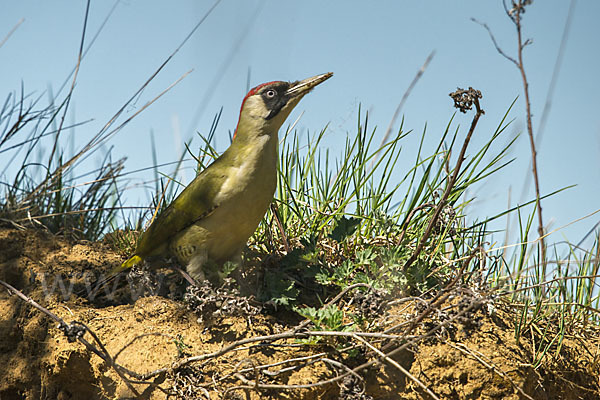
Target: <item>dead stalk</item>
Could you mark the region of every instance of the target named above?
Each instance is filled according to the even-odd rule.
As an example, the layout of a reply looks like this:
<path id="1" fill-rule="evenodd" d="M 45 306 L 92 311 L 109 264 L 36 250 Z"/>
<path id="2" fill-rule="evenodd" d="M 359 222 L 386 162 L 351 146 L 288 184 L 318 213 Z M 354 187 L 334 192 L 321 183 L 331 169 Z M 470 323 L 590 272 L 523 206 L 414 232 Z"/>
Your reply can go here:
<path id="1" fill-rule="evenodd" d="M 465 92 L 468 98 L 467 102 L 470 101 L 470 104 L 463 104 L 455 98 L 455 105 L 463 111 L 471 108 L 471 104 L 474 104 L 476 108 L 476 113 L 473 119 L 468 133 L 464 141 L 453 172 L 449 177 L 443 194 L 438 203 L 426 229 L 421 237 L 415 250 L 411 256 L 402 267 L 404 271 L 412 265 L 422 251 L 437 222 L 440 215 L 445 206 L 455 184 L 461 169 L 462 164 L 465 158 L 466 150 L 476 127 L 480 117 L 484 114 L 484 110 L 480 108 L 479 99 L 482 96 L 480 92 L 471 88 L 467 91 L 463 91 L 459 90 L 451 95 L 456 94 L 460 96 Z"/>
<path id="2" fill-rule="evenodd" d="M 537 153 L 532 124 L 532 117 L 529 90 L 529 86 L 523 60 L 523 49 L 528 45 L 532 43 L 531 38 L 523 41 L 522 34 L 522 16 L 525 11 L 525 7 L 531 4 L 532 0 L 511 0 L 512 8 L 509 10 L 504 0 L 503 3 L 506 14 L 511 20 L 515 26 L 517 33 L 517 59 L 509 56 L 500 48 L 490 28 L 485 24 L 473 19 L 472 20 L 484 27 L 487 31 L 498 53 L 514 64 L 520 72 L 524 93 L 526 109 L 526 121 L 531 153 L 532 171 L 535 186 L 536 200 L 536 208 L 538 220 L 538 225 L 539 247 L 541 262 L 545 270 L 546 262 L 546 248 L 544 239 L 544 226 L 543 222 L 539 180 L 537 162 Z"/>

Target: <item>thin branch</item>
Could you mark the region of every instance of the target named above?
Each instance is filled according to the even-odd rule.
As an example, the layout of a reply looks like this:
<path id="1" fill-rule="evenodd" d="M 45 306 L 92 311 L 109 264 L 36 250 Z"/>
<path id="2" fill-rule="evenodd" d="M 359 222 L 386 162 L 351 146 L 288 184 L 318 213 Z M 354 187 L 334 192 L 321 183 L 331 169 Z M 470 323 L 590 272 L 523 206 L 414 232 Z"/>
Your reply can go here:
<path id="1" fill-rule="evenodd" d="M 542 209 L 540 197 L 540 188 L 537 164 L 537 153 L 532 124 L 532 120 L 531 105 L 529 95 L 529 86 L 526 75 L 523 59 L 523 49 L 525 46 L 522 41 L 522 34 L 521 17 L 524 5 L 523 0 L 519 0 L 515 7 L 515 11 L 513 15 L 518 37 L 518 67 L 520 71 L 522 79 L 526 105 L 527 128 L 531 151 L 532 173 L 534 178 L 536 198 L 537 200 L 536 204 L 538 220 L 538 235 L 541 239 L 544 235 L 544 227 L 542 213 Z M 545 242 L 542 238 L 539 243 L 539 247 L 541 255 L 542 265 L 546 266 L 546 249 Z"/>
<path id="2" fill-rule="evenodd" d="M 576 4 L 576 0 L 571 0 L 569 9 L 562 35 L 557 56 L 555 62 L 543 110 L 540 119 L 538 131 L 535 139 L 536 146 L 540 146 L 543 135 L 545 131 L 546 123 L 551 109 L 554 92 L 560 71 L 560 69 L 564 55 Z M 531 175 L 527 175 L 524 183 L 522 191 L 524 195 L 525 190 L 530 184 Z"/>
<path id="3" fill-rule="evenodd" d="M 541 263 L 544 267 L 544 271 L 547 264 L 546 257 L 546 248 L 544 238 L 544 227 L 542 213 L 539 178 L 537 164 L 537 153 L 532 124 L 532 119 L 531 104 L 529 94 L 529 86 L 524 65 L 523 56 L 523 49 L 533 42 L 529 39 L 523 41 L 522 34 L 522 26 L 521 22 L 523 13 L 525 13 L 525 7 L 531 4 L 531 0 L 513 0 L 511 9 L 508 8 L 505 0 L 503 0 L 503 6 L 506 14 L 514 24 L 517 32 L 517 60 L 504 53 L 497 43 L 493 34 L 487 25 L 472 18 L 473 21 L 481 25 L 487 30 L 498 53 L 512 62 L 520 72 L 524 93 L 526 109 L 526 121 L 531 153 L 531 168 L 535 186 L 536 200 L 536 208 L 538 220 L 538 227 L 537 229 L 540 240 L 538 247 L 540 252 Z M 566 32 L 563 36 L 563 42 L 565 39 Z M 558 70 L 555 65 L 555 72 Z"/>
<path id="4" fill-rule="evenodd" d="M 10 37 L 18 28 L 24 21 L 24 18 L 21 18 L 15 25 L 7 34 L 1 42 L 0 40 L 0 48 L 7 42 Z"/>
<path id="5" fill-rule="evenodd" d="M 452 175 L 448 179 L 445 190 L 440 200 L 428 225 L 420 239 L 418 245 L 413 253 L 403 266 L 403 270 L 407 270 L 417 258 L 423 249 L 436 224 L 439 217 L 453 189 L 461 169 L 462 164 L 465 158 L 466 150 L 479 120 L 479 119 L 484 113 L 483 109 L 480 108 L 479 99 L 476 95 L 471 100 L 476 107 L 476 113 L 473 119 L 468 133 L 464 141 Z"/>
<path id="6" fill-rule="evenodd" d="M 402 345 L 397 347 L 385 354 L 388 358 L 407 348 L 414 345 L 423 340 L 433 335 L 434 333 L 452 323 L 466 314 L 479 307 L 485 303 L 486 299 L 478 299 L 471 302 L 471 304 L 455 315 L 448 319 L 438 324 L 428 331 L 421 335 L 417 336 L 412 339 L 407 341 Z M 375 365 L 380 361 L 376 360 L 373 360 L 364 363 L 354 368 L 350 371 L 332 378 L 308 384 L 300 385 L 273 385 L 273 387 L 266 385 L 260 386 L 265 388 L 282 389 L 280 388 L 293 389 L 306 389 L 324 386 L 341 381 L 348 376 Z M 247 387 L 247 389 L 253 389 L 253 387 Z"/>
<path id="7" fill-rule="evenodd" d="M 418 206 L 411 210 L 405 220 L 404 223 L 401 233 L 396 241 L 398 245 L 401 245 L 404 237 L 408 229 L 409 225 L 409 223 L 417 212 L 426 208 L 432 208 L 436 205 L 433 203 L 426 203 Z"/>
<path id="8" fill-rule="evenodd" d="M 435 400 L 439 400 L 439 397 L 434 393 L 417 378 L 414 376 L 407 370 L 394 360 L 387 356 L 380 350 L 375 347 L 365 340 L 358 336 L 354 336 L 354 338 L 362 343 L 377 354 L 386 361 L 390 364 L 395 367 L 399 370 L 406 376 L 414 382 L 420 387 Z"/>
<path id="9" fill-rule="evenodd" d="M 491 30 L 487 24 L 481 22 L 474 18 L 471 18 L 472 21 L 480 25 L 486 29 L 498 53 L 505 57 L 505 58 L 513 63 L 518 67 L 519 65 L 517 61 L 512 57 L 511 57 L 504 52 L 499 46 Z"/>
<path id="10" fill-rule="evenodd" d="M 292 339 L 304 338 L 312 336 L 333 336 L 334 334 L 330 332 L 307 332 L 303 329 L 312 322 L 306 319 L 297 326 L 290 330 L 277 334 L 248 338 L 239 340 L 228 345 L 217 351 L 196 356 L 189 357 L 178 361 L 171 366 L 152 371 L 142 375 L 142 380 L 146 380 L 152 377 L 175 370 L 185 365 L 195 362 L 202 361 L 218 357 L 246 344 L 258 342 L 270 342 L 285 339 Z M 349 291 L 359 287 L 373 288 L 370 285 L 362 283 L 357 283 L 346 288 L 330 301 L 323 306 L 326 307 L 333 304 L 341 299 Z M 345 336 L 343 332 L 336 332 L 336 336 Z"/>
<path id="11" fill-rule="evenodd" d="M 491 361 L 489 363 L 483 359 L 485 355 L 475 350 L 469 348 L 460 342 L 455 345 L 453 343 L 447 342 L 449 346 L 456 349 L 464 354 L 473 358 L 479 362 L 487 368 L 501 377 L 507 380 L 513 387 L 516 390 L 524 397 L 530 400 L 535 400 L 530 396 L 519 386 L 504 372 Z"/>
<path id="12" fill-rule="evenodd" d="M 0 280 L 0 285 L 4 286 L 8 291 L 34 307 L 52 319 L 59 324 L 58 329 L 62 331 L 70 343 L 76 340 L 80 342 L 88 349 L 108 363 L 123 380 L 130 390 L 138 397 L 139 394 L 132 385 L 129 379 L 124 376 L 124 373 L 139 379 L 139 375 L 116 363 L 97 336 L 91 329 L 81 322 L 74 321 L 68 324 L 61 318 L 36 302 L 31 298 L 4 281 Z M 89 332 L 92 336 L 94 340 L 99 346 L 101 350 L 96 347 L 87 341 L 84 337 L 85 332 Z"/>

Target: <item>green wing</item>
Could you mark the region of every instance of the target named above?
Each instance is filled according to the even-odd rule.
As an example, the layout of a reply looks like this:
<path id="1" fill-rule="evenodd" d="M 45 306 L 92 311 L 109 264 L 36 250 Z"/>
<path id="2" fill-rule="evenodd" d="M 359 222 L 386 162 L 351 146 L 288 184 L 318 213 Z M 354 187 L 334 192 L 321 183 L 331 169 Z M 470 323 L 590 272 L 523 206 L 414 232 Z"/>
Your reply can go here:
<path id="1" fill-rule="evenodd" d="M 148 256 L 162 253 L 164 248 L 175 235 L 209 215 L 220 205 L 216 203 L 216 198 L 226 178 L 226 173 L 212 167 L 220 161 L 217 160 L 193 180 L 169 206 L 157 216 L 140 238 L 135 254 L 143 258 Z"/>

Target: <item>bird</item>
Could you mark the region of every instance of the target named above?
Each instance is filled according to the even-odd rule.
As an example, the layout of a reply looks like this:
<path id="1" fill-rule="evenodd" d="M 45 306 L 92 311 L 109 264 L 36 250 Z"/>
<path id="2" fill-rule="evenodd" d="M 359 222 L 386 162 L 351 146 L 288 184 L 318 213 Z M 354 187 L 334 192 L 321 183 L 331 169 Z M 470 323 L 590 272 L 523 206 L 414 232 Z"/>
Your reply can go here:
<path id="1" fill-rule="evenodd" d="M 227 150 L 205 169 L 161 212 L 155 217 L 149 226 L 139 237 L 134 254 L 112 271 L 113 275 L 146 261 L 174 256 L 196 282 L 207 280 L 214 284 L 220 282 L 223 265 L 230 260 L 237 266 L 241 265 L 241 254 L 250 236 L 254 233 L 272 202 L 277 185 L 278 131 L 290 113 L 303 97 L 315 87 L 331 77 L 333 73 L 329 72 L 295 82 L 275 81 L 264 83 L 253 88 L 247 93 L 242 102 L 238 123 L 231 143 Z"/>

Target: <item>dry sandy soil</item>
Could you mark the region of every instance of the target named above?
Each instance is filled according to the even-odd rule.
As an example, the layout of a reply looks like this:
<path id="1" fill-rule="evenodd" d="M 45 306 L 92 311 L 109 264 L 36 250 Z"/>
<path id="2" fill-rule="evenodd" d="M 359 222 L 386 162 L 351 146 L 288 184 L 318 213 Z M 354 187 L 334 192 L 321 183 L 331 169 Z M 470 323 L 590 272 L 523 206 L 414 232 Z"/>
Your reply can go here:
<path id="1" fill-rule="evenodd" d="M 514 311 L 500 302 L 475 310 L 465 319 L 457 320 L 432 336 L 359 373 L 361 378 L 346 378 L 341 381 L 310 388 L 283 388 L 269 385 L 307 385 L 333 378 L 375 357 L 372 351 L 361 345 L 353 352 L 337 351 L 349 342 L 336 338 L 309 341 L 290 338 L 273 342 L 250 342 L 231 351 L 153 377 L 147 383 L 132 383 L 129 388 L 111 366 L 79 342 L 70 342 L 51 319 L 3 288 L 0 292 L 0 399 L 92 399 L 135 398 L 131 386 L 144 398 L 253 399 L 418 399 L 431 397 L 397 367 L 402 367 L 437 396 L 446 399 L 600 399 L 600 340 L 595 332 L 567 336 L 560 347 L 551 347 L 543 364 L 536 369 L 530 364 L 537 356 L 531 336 L 522 337 L 517 344 L 513 327 Z M 243 339 L 286 332 L 302 320 L 291 313 L 266 307 L 261 311 L 242 299 L 231 300 L 243 305 L 230 315 L 209 310 L 202 319 L 182 301 L 181 278 L 176 278 L 158 294 L 132 298 L 126 282 L 110 297 L 99 291 L 92 300 L 85 296 L 85 278 L 107 272 L 122 261 L 121 257 L 103 243 L 75 242 L 39 231 L 26 231 L 4 228 L 0 230 L 0 279 L 10 284 L 68 322 L 80 321 L 92 329 L 117 363 L 140 374 L 167 367 L 190 356 L 199 356 L 219 351 L 229 344 Z M 371 323 L 372 331 L 381 331 L 415 317 L 416 305 L 407 300 L 390 307 Z M 415 333 L 420 334 L 440 320 L 431 315 Z M 248 389 L 234 387 L 251 385 L 256 380 L 267 387 Z M 387 342 L 370 340 L 378 349 Z M 91 342 L 90 333 L 83 337 Z M 62 289 L 56 277 L 62 278 Z"/>

